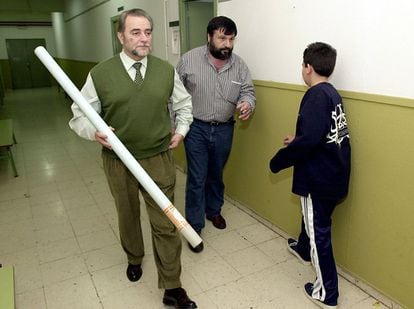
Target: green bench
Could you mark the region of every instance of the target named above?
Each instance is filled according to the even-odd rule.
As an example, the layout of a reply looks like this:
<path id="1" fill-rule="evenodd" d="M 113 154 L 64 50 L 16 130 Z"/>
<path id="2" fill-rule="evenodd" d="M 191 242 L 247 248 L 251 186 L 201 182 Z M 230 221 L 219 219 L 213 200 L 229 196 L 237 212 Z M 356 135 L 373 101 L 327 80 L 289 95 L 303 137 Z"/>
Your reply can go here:
<path id="1" fill-rule="evenodd" d="M 11 163 L 14 173 L 15 177 L 19 176 L 18 175 L 13 156 L 11 149 L 12 146 L 17 143 L 14 135 L 12 119 L 0 119 L 0 150 L 4 150 L 5 151 L 0 152 L 0 159 L 9 159 Z"/>
<path id="2" fill-rule="evenodd" d="M 3 267 L 2 268 L 0 263 L 0 308 L 3 309 L 14 309 L 15 307 L 14 283 L 14 271 L 12 266 L 7 266 Z"/>

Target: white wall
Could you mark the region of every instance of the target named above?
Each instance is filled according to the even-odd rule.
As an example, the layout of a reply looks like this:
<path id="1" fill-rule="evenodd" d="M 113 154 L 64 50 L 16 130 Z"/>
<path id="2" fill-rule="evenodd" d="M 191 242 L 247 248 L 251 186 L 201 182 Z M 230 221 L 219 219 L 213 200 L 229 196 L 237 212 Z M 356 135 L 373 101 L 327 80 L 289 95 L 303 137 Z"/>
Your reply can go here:
<path id="1" fill-rule="evenodd" d="M 120 14 L 117 9 L 123 5 L 124 10 L 135 8 L 140 8 L 145 10 L 150 14 L 154 21 L 153 44 L 153 54 L 164 59 L 173 58 L 171 63 L 178 61 L 178 58 L 168 51 L 167 38 L 168 31 L 167 26 L 169 21 L 178 20 L 178 0 L 144 0 L 140 1 L 134 0 L 113 0 L 109 1 L 101 0 L 68 0 L 66 3 L 66 14 L 58 16 L 56 15 L 53 21 L 55 28 L 56 35 L 64 39 L 56 39 L 58 43 L 57 49 L 58 53 L 56 57 L 84 61 L 98 62 L 113 56 L 111 28 L 111 18 Z"/>
<path id="2" fill-rule="evenodd" d="M 47 48 L 53 55 L 55 52 L 55 41 L 53 29 L 52 27 L 43 26 L 41 27 L 31 27 L 1 26 L 0 29 L 0 59 L 8 59 L 6 44 L 5 39 L 45 39 Z"/>
<path id="3" fill-rule="evenodd" d="M 170 27 L 168 23 L 179 20 L 179 9 L 178 0 L 165 0 L 166 16 L 166 21 L 167 21 L 166 25 L 167 39 L 166 43 L 167 51 L 167 59 L 172 65 L 176 66 L 180 58 L 180 47 L 179 36 L 173 38 L 175 31 L 179 31 L 179 27 Z M 177 50 L 173 50 L 173 39 L 177 39 L 176 43 L 178 50 L 177 54 Z"/>
<path id="4" fill-rule="evenodd" d="M 350 0 L 346 1 L 324 0 L 229 0 L 218 4 L 218 14 L 230 17 L 236 22 L 239 32 L 235 48 L 235 52 L 242 56 L 249 66 L 254 79 L 300 84 L 302 83 L 300 71 L 303 51 L 307 44 L 317 41 L 324 41 L 334 46 L 338 52 L 337 66 L 331 80 L 339 89 L 359 92 L 414 98 L 414 76 L 414 43 L 412 32 L 414 28 L 414 1 L 410 0 Z"/>

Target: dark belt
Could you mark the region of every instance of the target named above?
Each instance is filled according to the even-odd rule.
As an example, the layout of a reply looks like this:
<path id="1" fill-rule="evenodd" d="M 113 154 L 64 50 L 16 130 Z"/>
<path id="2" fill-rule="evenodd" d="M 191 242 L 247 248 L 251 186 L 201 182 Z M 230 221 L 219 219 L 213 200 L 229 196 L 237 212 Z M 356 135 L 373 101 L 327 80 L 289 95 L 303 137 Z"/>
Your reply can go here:
<path id="1" fill-rule="evenodd" d="M 204 121 L 199 119 L 193 118 L 193 121 L 196 122 L 206 124 L 212 126 L 218 126 L 226 124 L 230 124 L 234 122 L 234 120 L 232 116 L 228 121 L 224 122 L 214 121 Z"/>

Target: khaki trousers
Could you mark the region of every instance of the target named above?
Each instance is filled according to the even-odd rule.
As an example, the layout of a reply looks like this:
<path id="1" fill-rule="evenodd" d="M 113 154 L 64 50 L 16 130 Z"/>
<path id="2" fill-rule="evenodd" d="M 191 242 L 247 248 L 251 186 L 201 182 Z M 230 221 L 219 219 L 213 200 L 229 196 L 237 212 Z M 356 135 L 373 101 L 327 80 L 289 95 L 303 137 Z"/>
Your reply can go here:
<path id="1" fill-rule="evenodd" d="M 153 253 L 158 272 L 158 288 L 168 289 L 180 287 L 181 259 L 181 239 L 177 229 L 122 162 L 121 160 L 114 158 L 103 152 L 102 154 L 104 171 L 112 194 L 114 198 L 118 214 L 118 219 L 121 243 L 130 264 L 141 264 L 144 256 L 144 246 L 141 226 L 139 193 L 140 191 L 145 202 L 150 223 L 152 236 Z M 167 151 L 150 158 L 138 160 L 142 167 L 160 188 L 173 204 L 176 173 L 171 151 Z"/>

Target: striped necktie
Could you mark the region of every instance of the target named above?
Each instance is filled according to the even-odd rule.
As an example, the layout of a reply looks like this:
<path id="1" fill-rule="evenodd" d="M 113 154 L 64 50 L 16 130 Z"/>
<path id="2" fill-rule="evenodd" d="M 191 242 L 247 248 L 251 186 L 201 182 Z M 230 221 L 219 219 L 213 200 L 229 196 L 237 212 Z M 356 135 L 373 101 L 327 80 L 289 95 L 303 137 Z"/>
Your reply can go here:
<path id="1" fill-rule="evenodd" d="M 133 64 L 133 66 L 136 70 L 136 73 L 134 81 L 136 83 L 139 85 L 141 85 L 143 82 L 143 78 L 141 74 L 140 69 L 142 65 L 142 63 L 141 62 L 137 62 Z"/>

